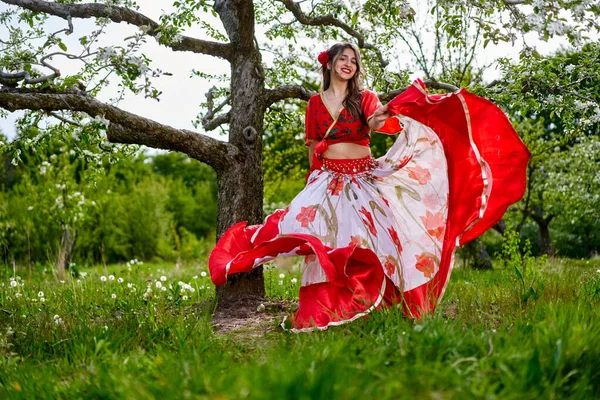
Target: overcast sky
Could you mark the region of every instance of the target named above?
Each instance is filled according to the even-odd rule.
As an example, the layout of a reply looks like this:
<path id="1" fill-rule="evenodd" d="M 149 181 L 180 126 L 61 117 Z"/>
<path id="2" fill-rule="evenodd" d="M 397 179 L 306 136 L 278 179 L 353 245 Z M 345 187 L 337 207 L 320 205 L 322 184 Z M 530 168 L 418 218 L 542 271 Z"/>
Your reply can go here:
<path id="1" fill-rule="evenodd" d="M 191 123 L 200 110 L 199 105 L 205 98 L 205 94 L 213 84 L 198 78 L 190 78 L 190 71 L 194 68 L 210 73 L 229 73 L 229 63 L 217 58 L 198 54 L 172 51 L 168 48 L 159 46 L 153 38 L 149 38 L 141 50 L 153 61 L 152 66 L 174 74 L 154 81 L 155 87 L 163 92 L 159 102 L 149 99 L 144 99 L 143 95 L 129 94 L 118 106 L 128 111 L 177 128 L 196 130 Z M 138 32 L 137 28 L 124 24 L 111 24 L 99 45 L 103 46 L 123 44 L 123 38 Z M 509 44 L 502 44 L 498 46 L 490 45 L 478 59 L 482 63 L 487 63 L 501 56 L 515 56 L 521 46 L 518 42 L 514 47 Z M 71 36 L 62 36 L 64 42 L 71 49 L 79 49 L 78 38 L 94 28 L 93 20 L 73 20 L 75 31 Z M 163 10 L 168 12 L 172 10 L 159 7 L 157 1 L 140 0 L 141 12 L 157 21 Z M 10 113 L 7 119 L 0 119 L 0 130 L 11 139 L 15 136 L 14 120 L 22 114 L 22 112 Z M 82 64 L 57 57 L 52 62 L 65 75 L 75 72 Z M 535 42 L 543 53 L 549 53 L 558 48 L 560 42 L 555 40 L 550 43 L 541 43 L 533 38 L 527 42 Z M 60 18 L 52 17 L 47 30 L 54 31 L 66 27 L 66 22 Z M 102 92 L 100 99 L 106 101 L 117 92 L 115 86 Z M 184 34 L 195 37 L 203 38 L 199 30 L 190 29 Z M 213 26 L 223 30 L 220 22 L 210 15 L 205 20 L 212 21 Z M 0 26 L 0 38 L 6 38 L 8 34 L 5 26 Z M 485 77 L 488 81 L 494 79 L 496 72 L 490 70 Z M 226 138 L 215 131 L 206 134 L 225 140 Z M 9 7 L 0 2 L 0 13 Z M 269 62 L 268 55 L 264 61 Z M 418 71 L 414 77 L 419 77 Z"/>

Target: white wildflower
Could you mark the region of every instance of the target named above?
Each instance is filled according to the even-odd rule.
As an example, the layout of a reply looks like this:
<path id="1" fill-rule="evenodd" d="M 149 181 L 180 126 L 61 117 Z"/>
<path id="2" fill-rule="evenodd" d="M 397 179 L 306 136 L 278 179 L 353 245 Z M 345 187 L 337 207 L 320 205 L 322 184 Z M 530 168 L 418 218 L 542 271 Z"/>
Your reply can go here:
<path id="1" fill-rule="evenodd" d="M 16 287 L 18 284 L 18 282 L 13 280 L 13 281 L 10 282 L 10 286 L 12 287 Z"/>
<path id="2" fill-rule="evenodd" d="M 32 211 L 34 208 L 34 206 L 29 206 L 28 209 L 28 211 Z"/>
<path id="3" fill-rule="evenodd" d="M 167 290 L 168 289 L 164 286 L 162 286 L 161 288 L 161 292 L 162 290 L 163 292 Z"/>
<path id="4" fill-rule="evenodd" d="M 160 288 L 162 287 L 162 283 L 160 281 L 156 281 L 156 282 L 155 284 L 156 288 Z"/>
<path id="5" fill-rule="evenodd" d="M 278 285 L 282 286 L 283 284 L 283 280 L 279 280 L 278 283 Z"/>
<path id="6" fill-rule="evenodd" d="M 127 287 L 130 288 L 134 287 L 133 286 L 133 284 L 131 283 L 127 283 Z"/>
<path id="7" fill-rule="evenodd" d="M 41 291 L 38 292 L 38 297 L 44 297 L 44 293 Z"/>
<path id="8" fill-rule="evenodd" d="M 163 283 L 164 282 L 167 280 L 166 276 L 161 276 L 160 279 Z"/>
<path id="9" fill-rule="evenodd" d="M 284 279 L 285 277 L 285 276 L 282 272 L 279 276 L 280 279 Z"/>
<path id="10" fill-rule="evenodd" d="M 257 312 L 264 312 L 265 310 L 265 305 L 261 303 L 257 308 Z"/>
<path id="11" fill-rule="evenodd" d="M 192 277 L 194 278 L 192 279 L 197 280 L 198 276 L 196 275 Z"/>
<path id="12" fill-rule="evenodd" d="M 207 275 L 208 274 L 204 271 L 203 271 L 200 273 L 201 277 L 206 277 Z"/>
<path id="13" fill-rule="evenodd" d="M 41 303 L 44 303 L 46 299 L 43 297 L 42 297 L 39 299 Z"/>
<path id="14" fill-rule="evenodd" d="M 108 279 L 112 281 L 113 280 L 115 280 L 115 276 L 111 274 L 112 275 L 109 275 Z"/>
<path id="15" fill-rule="evenodd" d="M 296 278 L 292 278 L 291 281 L 291 283 L 295 285 L 297 283 L 297 279 Z"/>
<path id="16" fill-rule="evenodd" d="M 114 294 L 111 295 L 112 299 L 116 299 L 117 298 L 116 294 L 112 293 Z"/>
<path id="17" fill-rule="evenodd" d="M 188 300 L 188 296 L 186 295 L 185 295 L 181 298 L 184 300 Z"/>
<path id="18" fill-rule="evenodd" d="M 100 279 L 101 281 L 105 282 L 107 280 L 106 276 L 101 276 Z"/>
<path id="19" fill-rule="evenodd" d="M 123 283 L 124 279 L 123 281 L 123 278 L 119 277 L 117 280 L 118 283 Z"/>

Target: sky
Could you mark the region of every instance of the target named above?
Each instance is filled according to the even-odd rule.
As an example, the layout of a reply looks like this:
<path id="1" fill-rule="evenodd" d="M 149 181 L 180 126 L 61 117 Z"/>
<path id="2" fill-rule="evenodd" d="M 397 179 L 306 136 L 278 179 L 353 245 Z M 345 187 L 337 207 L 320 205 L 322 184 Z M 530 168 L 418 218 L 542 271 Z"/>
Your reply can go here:
<path id="1" fill-rule="evenodd" d="M 176 128 L 197 131 L 202 130 L 194 128 L 192 122 L 200 110 L 199 104 L 205 100 L 205 94 L 213 84 L 200 78 L 190 76 L 190 71 L 195 68 L 207 73 L 222 73 L 230 71 L 228 62 L 214 57 L 192 53 L 172 51 L 168 48 L 161 46 L 152 38 L 148 37 L 147 42 L 142 48 L 142 52 L 153 60 L 152 67 L 171 72 L 172 76 L 167 76 L 154 80 L 154 86 L 161 91 L 160 101 L 145 98 L 141 95 L 128 94 L 118 107 L 128 111 Z M 123 38 L 133 35 L 138 29 L 132 26 L 122 23 L 110 25 L 107 34 L 103 36 L 99 46 L 123 44 Z M 498 46 L 490 45 L 478 58 L 479 62 L 487 63 L 500 56 L 516 57 L 521 43 L 512 44 L 504 43 Z M 69 36 L 62 35 L 63 40 L 69 49 L 77 49 L 79 45 L 77 41 L 79 37 L 93 29 L 95 24 L 90 20 L 75 19 L 73 21 L 75 33 Z M 168 8 L 158 6 L 158 1 L 140 0 L 141 12 L 158 22 L 162 11 L 171 12 Z M 9 113 L 8 118 L 0 119 L 0 130 L 11 140 L 15 135 L 15 121 L 23 112 Z M 59 68 L 64 75 L 75 72 L 81 66 L 80 62 L 68 60 L 63 57 L 55 57 L 52 61 L 53 65 Z M 539 42 L 533 37 L 527 40 L 536 44 L 542 53 L 551 53 L 562 45 L 560 41 L 553 41 L 549 43 Z M 66 21 L 56 17 L 51 17 L 47 31 L 55 31 L 66 27 Z M 101 93 L 99 100 L 107 101 L 117 93 L 117 87 L 113 85 Z M 206 39 L 199 30 L 192 27 L 184 34 L 202 39 Z M 223 31 L 220 21 L 209 14 L 206 21 Z M 201 132 L 224 141 L 226 137 L 217 130 L 210 132 Z M 499 76 L 497 71 L 489 70 L 484 77 L 490 81 Z M 5 26 L 0 26 L 0 39 L 6 38 L 8 34 Z M 9 7 L 0 2 L 0 13 Z M 413 78 L 419 77 L 421 73 L 415 72 Z M 258 26 L 257 35 L 261 34 Z M 268 56 L 263 60 L 269 62 Z"/>

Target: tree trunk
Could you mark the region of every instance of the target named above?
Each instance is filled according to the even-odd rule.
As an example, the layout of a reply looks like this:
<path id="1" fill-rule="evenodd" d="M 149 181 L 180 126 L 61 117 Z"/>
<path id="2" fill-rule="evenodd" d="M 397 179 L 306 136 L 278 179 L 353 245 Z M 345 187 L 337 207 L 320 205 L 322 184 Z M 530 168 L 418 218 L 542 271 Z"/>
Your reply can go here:
<path id="1" fill-rule="evenodd" d="M 470 264 L 473 269 L 484 270 L 492 269 L 492 262 L 490 257 L 485 247 L 479 238 L 472 241 L 466 244 L 466 253 Z"/>
<path id="2" fill-rule="evenodd" d="M 538 226 L 538 235 L 539 239 L 540 251 L 543 254 L 550 255 L 554 255 L 554 250 L 552 245 L 551 240 L 549 229 L 549 225 L 555 215 L 551 214 L 544 218 L 542 212 L 540 208 L 536 208 L 534 213 L 531 214 L 532 219 L 535 221 Z"/>
<path id="3" fill-rule="evenodd" d="M 65 273 L 69 268 L 72 257 L 72 251 L 75 240 L 75 232 L 72 232 L 70 226 L 63 226 L 63 232 L 61 240 L 59 245 L 57 257 L 57 267 L 58 277 L 61 281 L 65 279 Z"/>
<path id="4" fill-rule="evenodd" d="M 260 53 L 254 44 L 254 8 L 252 2 L 246 1 L 237 2 L 222 0 L 215 2 L 215 8 L 222 20 L 231 42 L 235 47 L 235 55 L 231 60 L 231 100 L 229 142 L 240 150 L 240 156 L 231 164 L 221 170 L 217 170 L 218 190 L 217 239 L 233 224 L 242 221 L 247 221 L 249 225 L 263 223 L 262 133 L 265 110 L 264 74 Z M 264 297 L 265 291 L 262 268 L 256 268 L 252 272 L 230 276 L 226 285 L 217 288 L 219 307 L 226 307 L 252 297 Z"/>
<path id="5" fill-rule="evenodd" d="M 554 254 L 554 250 L 552 245 L 551 240 L 549 229 L 549 222 L 547 223 L 538 223 L 539 233 L 540 250 L 542 254 L 550 255 L 550 256 Z"/>

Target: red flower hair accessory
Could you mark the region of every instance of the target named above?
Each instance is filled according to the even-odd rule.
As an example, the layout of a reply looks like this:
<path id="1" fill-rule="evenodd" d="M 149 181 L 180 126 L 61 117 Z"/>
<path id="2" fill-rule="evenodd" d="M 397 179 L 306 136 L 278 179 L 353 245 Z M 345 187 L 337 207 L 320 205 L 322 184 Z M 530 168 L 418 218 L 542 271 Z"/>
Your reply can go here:
<path id="1" fill-rule="evenodd" d="M 319 53 L 318 58 L 319 63 L 324 67 L 326 66 L 329 61 L 329 56 L 327 52 L 328 51 L 321 51 L 323 52 Z"/>

